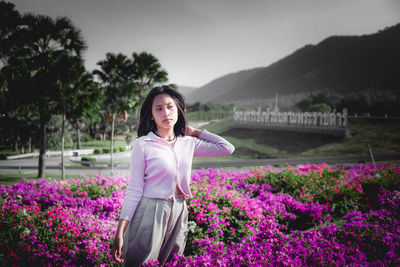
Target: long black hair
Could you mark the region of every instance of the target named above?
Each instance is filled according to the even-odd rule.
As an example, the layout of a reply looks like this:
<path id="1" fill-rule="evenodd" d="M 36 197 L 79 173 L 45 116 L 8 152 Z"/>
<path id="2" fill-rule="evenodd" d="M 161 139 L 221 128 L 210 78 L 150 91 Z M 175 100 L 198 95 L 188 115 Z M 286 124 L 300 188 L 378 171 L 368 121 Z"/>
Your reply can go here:
<path id="1" fill-rule="evenodd" d="M 178 118 L 176 123 L 174 126 L 174 130 L 175 136 L 185 136 L 185 134 L 187 123 L 185 113 L 185 104 L 184 97 L 177 91 L 166 85 L 155 87 L 150 90 L 143 103 L 140 110 L 139 123 L 137 132 L 137 136 L 140 137 L 148 134 L 150 131 L 155 132 L 157 129 L 155 122 L 152 118 L 152 107 L 154 99 L 157 95 L 164 94 L 168 94 L 175 102 L 178 109 Z"/>

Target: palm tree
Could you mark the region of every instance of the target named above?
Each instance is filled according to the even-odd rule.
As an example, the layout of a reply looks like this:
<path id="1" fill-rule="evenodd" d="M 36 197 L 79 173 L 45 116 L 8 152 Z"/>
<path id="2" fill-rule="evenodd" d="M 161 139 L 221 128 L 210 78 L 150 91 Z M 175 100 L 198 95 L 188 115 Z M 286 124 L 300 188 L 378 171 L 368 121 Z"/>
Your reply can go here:
<path id="1" fill-rule="evenodd" d="M 99 62 L 96 64 L 100 66 L 100 70 L 95 70 L 93 73 L 99 77 L 105 89 L 104 96 L 104 104 L 108 111 L 104 114 L 111 126 L 110 144 L 111 162 L 111 167 L 113 170 L 113 160 L 114 132 L 116 115 L 124 114 L 129 110 L 133 109 L 138 104 L 137 91 L 137 85 L 134 79 L 134 74 L 132 71 L 132 62 L 124 55 L 122 54 L 106 53 L 106 59 Z"/>
<path id="2" fill-rule="evenodd" d="M 132 60 L 134 75 L 134 77 L 137 82 L 137 89 L 141 104 L 144 99 L 147 92 L 157 84 L 162 83 L 168 81 L 168 73 L 162 69 L 158 59 L 153 55 L 149 53 L 145 52 L 138 53 L 134 52 L 132 55 L 133 62 Z"/>
<path id="3" fill-rule="evenodd" d="M 99 89 L 96 85 L 91 74 L 86 72 L 82 60 L 78 57 L 65 54 L 60 60 L 56 70 L 58 72 L 59 82 L 59 87 L 57 101 L 58 99 L 58 108 L 62 115 L 62 129 L 61 154 L 62 180 L 65 176 L 64 159 L 64 144 L 65 122 L 68 118 L 71 121 L 75 121 L 74 125 L 77 125 L 76 121 L 81 120 L 82 116 L 90 116 L 93 110 L 98 108 L 98 103 L 102 95 Z M 70 67 L 66 70 L 64 66 L 68 66 Z"/>
<path id="4" fill-rule="evenodd" d="M 66 81 L 60 78 L 60 68 L 67 72 L 74 67 L 65 63 L 65 57 L 80 57 L 81 53 L 86 47 L 79 30 L 77 30 L 69 19 L 65 17 L 54 19 L 47 16 L 28 14 L 21 17 L 19 24 L 16 30 L 7 36 L 8 56 L 5 69 L 8 73 L 7 78 L 7 84 L 8 90 L 12 90 L 25 97 L 18 103 L 22 105 L 27 105 L 38 111 L 40 124 L 40 147 L 38 177 L 43 177 L 44 173 L 46 144 L 46 126 L 53 114 L 59 113 L 59 104 L 61 87 L 66 85 Z"/>
<path id="5" fill-rule="evenodd" d="M 0 1 L 0 64 L 5 65 L 12 52 L 12 42 L 10 42 L 10 38 L 13 34 L 17 30 L 21 20 L 21 16 L 19 12 L 15 9 L 15 5 L 4 1 Z"/>
<path id="6" fill-rule="evenodd" d="M 81 149 L 80 138 L 81 134 L 80 131 L 86 122 L 97 117 L 97 113 L 99 109 L 99 103 L 102 99 L 102 91 L 98 83 L 95 82 L 92 73 L 87 72 L 85 71 L 74 85 L 75 89 L 78 93 L 76 101 L 69 101 L 70 106 L 68 110 L 68 115 L 67 117 L 70 123 L 75 127 L 76 133 L 76 141 L 77 149 Z"/>

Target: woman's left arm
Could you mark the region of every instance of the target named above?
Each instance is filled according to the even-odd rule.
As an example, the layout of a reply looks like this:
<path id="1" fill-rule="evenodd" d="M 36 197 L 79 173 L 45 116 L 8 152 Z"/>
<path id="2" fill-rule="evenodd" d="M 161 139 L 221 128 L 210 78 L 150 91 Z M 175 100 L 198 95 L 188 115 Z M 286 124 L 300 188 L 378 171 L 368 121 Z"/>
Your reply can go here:
<path id="1" fill-rule="evenodd" d="M 235 149 L 233 145 L 225 139 L 215 134 L 213 134 L 205 130 L 200 131 L 200 130 L 190 127 L 187 128 L 186 134 L 197 138 L 195 140 L 194 157 L 219 157 L 231 155 Z"/>

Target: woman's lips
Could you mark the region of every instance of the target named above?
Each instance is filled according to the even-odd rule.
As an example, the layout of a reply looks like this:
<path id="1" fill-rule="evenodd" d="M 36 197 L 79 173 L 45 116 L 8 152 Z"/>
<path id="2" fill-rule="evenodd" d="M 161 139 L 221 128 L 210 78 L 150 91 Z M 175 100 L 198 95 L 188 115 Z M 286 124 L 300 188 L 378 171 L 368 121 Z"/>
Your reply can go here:
<path id="1" fill-rule="evenodd" d="M 172 119 L 164 119 L 163 122 L 168 122 L 172 121 Z"/>

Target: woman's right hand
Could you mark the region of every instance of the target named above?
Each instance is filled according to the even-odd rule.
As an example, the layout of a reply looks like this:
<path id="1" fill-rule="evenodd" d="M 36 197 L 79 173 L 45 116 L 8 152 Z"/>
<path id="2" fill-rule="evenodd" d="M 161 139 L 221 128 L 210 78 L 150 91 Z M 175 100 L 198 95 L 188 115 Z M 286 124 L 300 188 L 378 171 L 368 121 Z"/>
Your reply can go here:
<path id="1" fill-rule="evenodd" d="M 112 247 L 111 252 L 113 259 L 117 261 L 119 263 L 123 263 L 123 259 L 122 250 L 123 244 L 124 234 L 129 223 L 129 221 L 122 219 L 120 219 L 118 224 L 117 229 L 115 236 L 114 242 Z"/>
<path id="2" fill-rule="evenodd" d="M 199 129 L 192 127 L 188 125 L 186 127 L 185 135 L 190 136 L 196 137 L 198 138 L 201 132 Z"/>
<path id="3" fill-rule="evenodd" d="M 119 263 L 123 263 L 123 257 L 122 253 L 123 239 L 122 237 L 115 237 L 114 242 L 112 248 L 112 255 L 113 259 L 117 261 Z"/>

